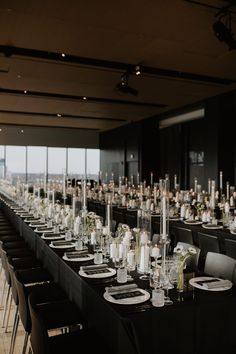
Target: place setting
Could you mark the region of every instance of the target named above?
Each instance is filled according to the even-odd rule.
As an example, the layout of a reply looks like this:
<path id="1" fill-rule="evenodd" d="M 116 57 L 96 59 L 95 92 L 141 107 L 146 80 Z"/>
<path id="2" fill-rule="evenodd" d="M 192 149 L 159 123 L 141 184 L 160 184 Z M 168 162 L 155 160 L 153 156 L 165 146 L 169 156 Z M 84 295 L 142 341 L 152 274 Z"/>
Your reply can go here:
<path id="1" fill-rule="evenodd" d="M 63 240 L 58 240 L 56 241 L 52 241 L 49 245 L 51 248 L 60 249 L 72 248 L 75 247 L 75 242 Z"/>
<path id="2" fill-rule="evenodd" d="M 116 270 L 112 268 L 111 268 L 106 264 L 97 264 L 99 265 L 81 266 L 79 271 L 78 274 L 82 276 L 82 277 L 94 279 L 101 278 L 105 278 L 114 276 L 116 274 Z"/>
<path id="3" fill-rule="evenodd" d="M 47 233 L 43 233 L 41 237 L 42 239 L 47 240 L 58 240 L 65 239 L 65 234 L 55 233 L 49 232 L 45 232 Z"/>
<path id="4" fill-rule="evenodd" d="M 201 225 L 204 223 L 202 221 L 198 220 L 187 219 L 183 221 L 184 224 L 191 225 Z"/>
<path id="5" fill-rule="evenodd" d="M 203 224 L 202 227 L 206 229 L 213 229 L 211 230 L 223 229 L 223 226 L 221 225 L 210 223 L 206 223 L 208 224 Z"/>
<path id="6" fill-rule="evenodd" d="M 142 303 L 150 299 L 150 293 L 142 288 L 138 288 L 138 284 L 126 284 L 128 285 L 123 285 L 106 287 L 105 290 L 106 290 L 104 294 L 103 295 L 104 299 L 110 302 L 115 304 L 126 305 L 137 304 Z"/>
<path id="7" fill-rule="evenodd" d="M 54 233 L 54 227 L 48 227 L 47 225 L 45 226 L 41 226 L 36 228 L 35 231 L 37 233 L 43 233 L 41 234 L 50 233 Z"/>
<path id="8" fill-rule="evenodd" d="M 189 280 L 189 284 L 193 287 L 201 290 L 210 291 L 223 291 L 231 289 L 233 285 L 231 281 L 230 280 L 214 277 L 208 277 L 202 276 L 204 277 L 199 277 L 193 278 Z"/>
<path id="9" fill-rule="evenodd" d="M 72 262 L 78 262 L 89 261 L 94 259 L 94 255 L 89 253 L 87 248 L 83 250 L 78 250 L 67 252 L 65 252 L 62 258 L 67 261 Z"/>

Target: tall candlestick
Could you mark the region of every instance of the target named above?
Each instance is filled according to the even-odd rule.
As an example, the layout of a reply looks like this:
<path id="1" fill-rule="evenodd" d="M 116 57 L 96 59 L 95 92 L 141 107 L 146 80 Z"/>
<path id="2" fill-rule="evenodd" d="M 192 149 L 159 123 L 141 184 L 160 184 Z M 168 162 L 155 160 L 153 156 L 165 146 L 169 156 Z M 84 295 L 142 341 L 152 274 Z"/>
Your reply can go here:
<path id="1" fill-rule="evenodd" d="M 166 238 L 166 198 L 164 195 L 162 198 L 162 209 L 163 217 L 162 222 L 163 220 L 163 238 Z"/>
<path id="2" fill-rule="evenodd" d="M 211 205 L 212 211 L 215 207 L 215 182 L 216 181 L 212 180 L 211 185 Z"/>
<path id="3" fill-rule="evenodd" d="M 197 179 L 195 176 L 194 181 L 194 191 L 196 194 L 197 190 Z"/>
<path id="4" fill-rule="evenodd" d="M 63 197 L 65 200 L 66 196 L 66 177 L 64 173 L 63 175 Z"/>
<path id="5" fill-rule="evenodd" d="M 219 186 L 222 191 L 223 185 L 223 173 L 221 170 L 219 174 L 220 177 L 219 182 L 220 186 Z"/>
<path id="6" fill-rule="evenodd" d="M 130 179 L 131 183 L 131 187 L 132 186 L 134 181 L 133 180 L 133 175 L 131 175 Z"/>
<path id="7" fill-rule="evenodd" d="M 177 181 L 177 176 L 175 173 L 174 178 L 174 188 L 176 191 Z"/>
<path id="8" fill-rule="evenodd" d="M 227 180 L 226 185 L 226 199 L 229 200 L 229 183 Z"/>
<path id="9" fill-rule="evenodd" d="M 46 171 L 44 174 L 44 192 L 46 195 Z"/>
<path id="10" fill-rule="evenodd" d="M 152 188 L 153 185 L 153 172 L 151 172 L 150 177 L 150 184 Z"/>
<path id="11" fill-rule="evenodd" d="M 55 192 L 53 189 L 52 194 L 52 204 L 54 207 L 55 201 Z"/>
<path id="12" fill-rule="evenodd" d="M 84 180 L 83 183 L 82 187 L 83 197 L 83 210 L 87 209 L 86 208 L 86 180 Z"/>
<path id="13" fill-rule="evenodd" d="M 140 176 L 138 171 L 137 176 L 137 185 L 141 184 L 140 183 Z"/>
<path id="14" fill-rule="evenodd" d="M 211 180 L 212 179 L 208 178 L 208 195 L 210 195 L 211 191 Z"/>

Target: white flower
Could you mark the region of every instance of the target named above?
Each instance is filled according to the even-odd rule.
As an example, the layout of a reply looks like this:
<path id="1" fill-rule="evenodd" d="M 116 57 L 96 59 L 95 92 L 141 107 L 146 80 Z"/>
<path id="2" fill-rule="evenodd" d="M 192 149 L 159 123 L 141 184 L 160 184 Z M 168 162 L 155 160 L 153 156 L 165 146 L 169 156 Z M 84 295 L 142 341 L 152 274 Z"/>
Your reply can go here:
<path id="1" fill-rule="evenodd" d="M 181 245 L 177 246 L 174 248 L 174 253 L 179 254 L 181 254 L 183 250 L 183 246 Z"/>
<path id="2" fill-rule="evenodd" d="M 189 246 L 188 251 L 191 255 L 195 255 L 197 252 L 195 248 L 191 247 L 190 248 Z"/>

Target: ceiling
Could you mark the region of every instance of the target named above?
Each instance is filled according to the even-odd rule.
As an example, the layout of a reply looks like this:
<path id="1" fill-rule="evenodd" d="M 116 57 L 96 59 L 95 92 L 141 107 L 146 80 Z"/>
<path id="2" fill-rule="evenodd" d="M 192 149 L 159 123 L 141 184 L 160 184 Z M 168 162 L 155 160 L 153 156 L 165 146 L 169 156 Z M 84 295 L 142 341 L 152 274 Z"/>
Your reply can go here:
<path id="1" fill-rule="evenodd" d="M 229 50 L 226 44 L 218 40 L 213 32 L 212 26 L 221 8 L 229 5 L 230 1 L 218 0 L 187 1 L 183 0 L 151 0 L 147 1 L 131 0 L 112 1 L 108 0 L 40 0 L 0 0 L 0 124 L 28 125 L 33 126 L 51 126 L 90 129 L 105 131 L 132 122 L 150 117 L 226 92 L 236 89 L 236 50 Z M 115 88 L 124 73 L 128 73 L 128 85 L 138 91 L 138 95 L 118 92 Z M 232 18 L 232 32 L 236 33 L 236 5 L 230 7 Z M 141 75 L 135 75 L 135 65 L 140 65 Z"/>

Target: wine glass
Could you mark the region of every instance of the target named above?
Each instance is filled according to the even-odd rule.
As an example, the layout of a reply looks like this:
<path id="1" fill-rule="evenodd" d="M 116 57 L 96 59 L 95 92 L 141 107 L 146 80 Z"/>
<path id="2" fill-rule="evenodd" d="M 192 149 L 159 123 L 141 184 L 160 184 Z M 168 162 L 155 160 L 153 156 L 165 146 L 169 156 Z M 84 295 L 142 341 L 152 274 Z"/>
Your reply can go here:
<path id="1" fill-rule="evenodd" d="M 151 268 L 149 278 L 150 281 L 149 284 L 152 289 L 153 287 L 155 291 L 156 289 L 161 287 L 161 281 L 160 268 L 156 267 L 152 267 L 154 268 Z"/>
<path id="2" fill-rule="evenodd" d="M 164 267 L 162 269 L 162 286 L 164 290 L 165 288 L 165 292 L 164 303 L 166 305 L 172 305 L 173 303 L 169 296 L 169 289 L 173 288 L 174 287 L 171 283 L 170 280 L 170 276 L 171 262 L 173 265 L 173 261 L 168 257 L 166 260 Z"/>

